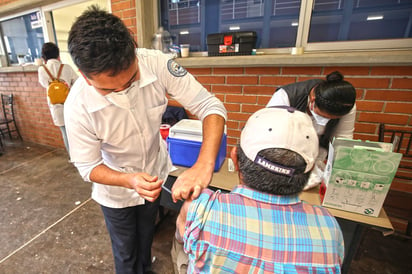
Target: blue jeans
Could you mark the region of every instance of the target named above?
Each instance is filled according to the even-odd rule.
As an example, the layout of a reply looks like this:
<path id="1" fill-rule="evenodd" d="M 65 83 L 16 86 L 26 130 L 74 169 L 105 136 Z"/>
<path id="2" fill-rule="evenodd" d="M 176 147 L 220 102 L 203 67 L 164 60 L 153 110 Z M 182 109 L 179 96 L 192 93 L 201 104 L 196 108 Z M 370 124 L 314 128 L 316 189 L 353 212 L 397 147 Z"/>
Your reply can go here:
<path id="1" fill-rule="evenodd" d="M 151 270 L 152 259 L 151 250 L 155 228 L 155 223 L 160 202 L 158 198 L 154 203 L 146 202 L 147 204 L 124 208 L 110 208 L 101 206 L 104 216 L 107 228 L 111 238 L 112 248 L 115 264 L 116 273 L 121 274 L 144 273 Z"/>

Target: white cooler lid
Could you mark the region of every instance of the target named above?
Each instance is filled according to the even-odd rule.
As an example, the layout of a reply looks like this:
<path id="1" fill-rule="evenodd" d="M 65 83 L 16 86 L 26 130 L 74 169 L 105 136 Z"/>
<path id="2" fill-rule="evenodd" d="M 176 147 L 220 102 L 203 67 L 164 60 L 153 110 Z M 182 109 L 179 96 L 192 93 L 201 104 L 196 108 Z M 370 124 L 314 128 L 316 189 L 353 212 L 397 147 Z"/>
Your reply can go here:
<path id="1" fill-rule="evenodd" d="M 188 119 L 182 119 L 170 128 L 169 135 L 170 138 L 180 139 L 193 141 L 202 142 L 202 123 L 200 120 Z"/>
<path id="2" fill-rule="evenodd" d="M 186 140 L 200 142 L 202 142 L 202 121 L 198 120 L 190 119 L 182 119 L 170 128 L 169 135 L 170 139 L 171 138 Z M 225 124 L 224 133 L 226 134 L 227 129 Z"/>

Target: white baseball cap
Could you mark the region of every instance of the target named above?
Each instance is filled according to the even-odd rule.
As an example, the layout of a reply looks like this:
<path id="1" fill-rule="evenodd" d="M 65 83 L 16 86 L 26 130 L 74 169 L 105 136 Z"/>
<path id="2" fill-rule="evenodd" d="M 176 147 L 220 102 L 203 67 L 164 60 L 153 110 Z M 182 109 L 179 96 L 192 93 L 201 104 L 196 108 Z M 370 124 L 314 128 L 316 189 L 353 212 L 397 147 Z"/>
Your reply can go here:
<path id="1" fill-rule="evenodd" d="M 319 143 L 317 134 L 313 126 L 312 121 L 308 115 L 293 108 L 288 106 L 279 106 L 275 107 L 270 107 L 262 109 L 254 113 L 248 120 L 241 133 L 240 142 L 240 146 L 248 158 L 257 164 L 275 173 L 292 176 L 295 168 L 283 166 L 258 156 L 259 151 L 269 148 L 278 148 L 287 149 L 297 153 L 302 156 L 306 163 L 305 173 L 311 170 L 318 154 L 318 149 Z"/>

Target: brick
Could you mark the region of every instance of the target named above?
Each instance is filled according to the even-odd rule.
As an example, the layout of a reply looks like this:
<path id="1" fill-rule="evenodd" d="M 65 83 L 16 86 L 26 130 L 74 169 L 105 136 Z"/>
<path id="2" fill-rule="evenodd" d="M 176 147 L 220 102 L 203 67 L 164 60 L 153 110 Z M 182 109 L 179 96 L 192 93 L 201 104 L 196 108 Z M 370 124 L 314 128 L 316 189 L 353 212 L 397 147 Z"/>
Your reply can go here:
<path id="1" fill-rule="evenodd" d="M 242 68 L 214 68 L 213 70 L 213 74 L 222 74 L 226 75 L 237 74 L 242 74 L 244 73 L 244 69 Z"/>
<path id="2" fill-rule="evenodd" d="M 322 67 L 283 67 L 281 71 L 281 74 L 284 75 L 288 75 L 292 74 L 299 75 L 320 75 L 322 70 Z"/>
<path id="3" fill-rule="evenodd" d="M 390 76 L 397 75 L 412 76 L 412 66 L 399 66 L 395 67 L 389 66 L 380 66 L 376 67 L 372 67 L 371 70 L 371 75 L 386 75 Z"/>
<path id="4" fill-rule="evenodd" d="M 259 96 L 258 99 L 258 105 L 261 105 L 266 106 L 269 101 L 270 100 L 272 96 Z"/>
<path id="5" fill-rule="evenodd" d="M 326 67 L 324 70 L 325 80 L 327 75 L 335 71 L 339 71 L 344 77 L 344 79 L 346 75 L 369 75 L 369 71 L 370 71 L 369 67 L 344 67 L 339 66 L 335 67 Z"/>
<path id="6" fill-rule="evenodd" d="M 210 75 L 212 70 L 210 69 L 212 68 L 188 68 L 187 71 L 194 75 Z"/>
<path id="7" fill-rule="evenodd" d="M 237 121 L 235 121 L 231 120 L 233 121 L 228 121 L 226 122 L 227 128 L 234 129 L 240 129 L 239 126 L 239 122 Z"/>
<path id="8" fill-rule="evenodd" d="M 383 109 L 384 104 L 383 102 L 369 101 L 357 101 L 356 103 L 357 111 L 370 111 L 381 112 Z"/>
<path id="9" fill-rule="evenodd" d="M 261 76 L 260 79 L 259 84 L 264 85 L 274 85 L 279 86 L 288 84 L 296 82 L 296 77 L 292 77 L 276 76 Z"/>
<path id="10" fill-rule="evenodd" d="M 250 116 L 250 114 L 240 113 L 228 113 L 228 119 L 230 120 L 243 121 L 247 121 L 247 120 Z"/>
<path id="11" fill-rule="evenodd" d="M 224 104 L 225 106 L 227 111 L 234 112 L 240 112 L 240 104 L 236 104 L 226 103 Z"/>
<path id="12" fill-rule="evenodd" d="M 228 76 L 227 79 L 227 84 L 257 84 L 258 82 L 258 77 L 256 76 L 241 76 L 243 77 Z"/>
<path id="13" fill-rule="evenodd" d="M 203 84 L 223 84 L 225 81 L 225 77 L 221 76 L 198 76 L 196 77 L 199 82 Z"/>
<path id="14" fill-rule="evenodd" d="M 228 129 L 227 132 L 227 134 L 231 136 L 232 137 L 240 137 L 240 133 L 242 133 L 238 130 L 234 130 Z"/>
<path id="15" fill-rule="evenodd" d="M 412 101 L 411 99 L 410 103 L 393 103 L 391 102 L 386 104 L 385 111 L 385 112 L 398 113 L 405 113 L 412 114 Z"/>
<path id="16" fill-rule="evenodd" d="M 122 17 L 130 18 L 131 17 L 136 17 L 136 10 L 134 9 L 131 9 L 123 11 Z"/>
<path id="17" fill-rule="evenodd" d="M 356 88 L 389 88 L 390 79 L 380 78 L 345 78 L 345 80 L 349 82 Z"/>
<path id="18" fill-rule="evenodd" d="M 251 114 L 262 108 L 263 107 L 258 105 L 242 104 L 242 113 L 249 113 Z"/>
<path id="19" fill-rule="evenodd" d="M 278 67 L 248 67 L 244 69 L 246 74 L 267 75 L 279 75 L 280 73 L 280 68 Z"/>
<path id="20" fill-rule="evenodd" d="M 412 90 L 412 78 L 396 78 L 394 79 L 393 79 L 391 88 L 402 89 L 408 89 Z M 412 92 L 409 99 L 412 101 Z"/>
<path id="21" fill-rule="evenodd" d="M 226 102 L 229 103 L 243 103 L 256 104 L 257 100 L 257 96 L 241 95 L 233 95 L 230 94 L 226 95 Z"/>
<path id="22" fill-rule="evenodd" d="M 405 91 L 385 90 L 367 90 L 365 96 L 364 100 L 373 100 L 394 101 L 405 101 L 409 102 L 412 101 L 412 92 L 410 91 Z"/>
<path id="23" fill-rule="evenodd" d="M 361 122 L 372 122 L 393 124 L 398 125 L 402 125 L 407 123 L 409 119 L 408 115 L 388 114 L 370 113 L 361 112 L 359 115 L 358 121 Z"/>
<path id="24" fill-rule="evenodd" d="M 232 85 L 212 85 L 212 91 L 216 93 L 218 92 L 223 93 L 241 93 L 242 91 L 242 86 L 236 85 L 238 86 Z"/>
<path id="25" fill-rule="evenodd" d="M 373 134 L 378 133 L 378 124 L 364 123 L 355 123 L 355 131 L 361 133 L 369 133 Z"/>
<path id="26" fill-rule="evenodd" d="M 130 9 L 131 7 L 131 1 L 124 1 L 120 2 L 112 3 L 111 7 L 113 12 L 118 11 L 124 10 L 126 9 Z"/>
<path id="27" fill-rule="evenodd" d="M 275 91 L 275 87 L 271 86 L 245 86 L 243 89 L 243 90 L 245 94 L 255 94 L 259 95 L 263 94 L 268 95 L 273 95 Z"/>

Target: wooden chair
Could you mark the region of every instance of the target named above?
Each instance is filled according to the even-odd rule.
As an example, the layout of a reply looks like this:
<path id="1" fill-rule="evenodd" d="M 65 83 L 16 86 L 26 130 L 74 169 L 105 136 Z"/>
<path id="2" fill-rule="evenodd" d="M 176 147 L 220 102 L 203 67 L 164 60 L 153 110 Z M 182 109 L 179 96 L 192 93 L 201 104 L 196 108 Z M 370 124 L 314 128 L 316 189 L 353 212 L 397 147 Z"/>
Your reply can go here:
<path id="1" fill-rule="evenodd" d="M 19 139 L 22 140 L 22 138 L 18 129 L 15 118 L 14 109 L 14 103 L 13 94 L 5 95 L 6 94 L 1 94 L 2 112 L 3 117 L 0 117 L 0 134 L 4 136 L 8 135 L 11 140 L 12 138 L 12 132 L 16 132 Z"/>
<path id="2" fill-rule="evenodd" d="M 393 151 L 403 154 L 402 160 L 391 186 L 384 203 L 384 208 L 396 229 L 396 223 L 401 224 L 403 223 L 407 226 L 404 229 L 406 235 L 410 237 L 412 232 L 412 155 L 411 151 L 412 135 L 412 130 L 402 130 L 387 128 L 382 122 L 379 129 L 379 142 L 391 142 L 394 146 Z"/>

